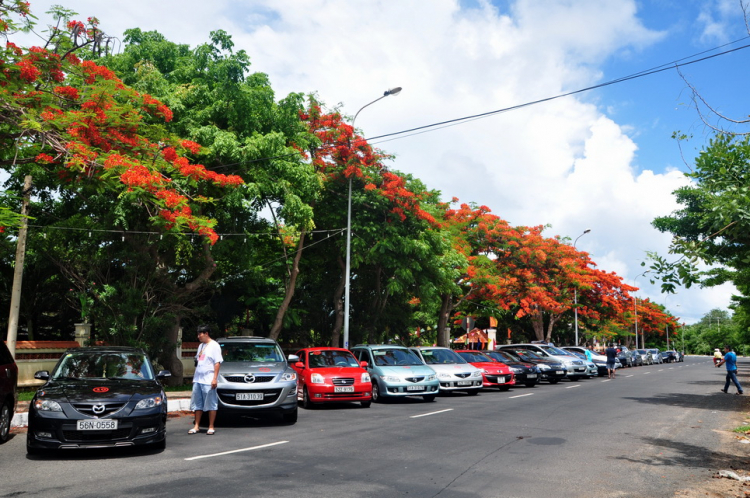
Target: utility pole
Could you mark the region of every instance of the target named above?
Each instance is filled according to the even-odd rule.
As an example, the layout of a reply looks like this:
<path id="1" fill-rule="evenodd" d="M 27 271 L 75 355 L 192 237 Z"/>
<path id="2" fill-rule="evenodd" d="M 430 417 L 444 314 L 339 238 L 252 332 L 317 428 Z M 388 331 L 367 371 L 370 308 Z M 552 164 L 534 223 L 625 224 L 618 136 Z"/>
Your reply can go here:
<path id="1" fill-rule="evenodd" d="M 20 311 L 20 302 L 27 235 L 28 227 L 28 214 L 31 190 L 32 188 L 32 176 L 28 174 L 25 178 L 23 193 L 23 200 L 21 213 L 22 217 L 22 223 L 19 229 L 16 254 L 15 259 L 14 274 L 11 295 L 11 304 L 8 322 L 7 339 L 7 346 L 15 360 L 16 341 L 19 315 Z"/>

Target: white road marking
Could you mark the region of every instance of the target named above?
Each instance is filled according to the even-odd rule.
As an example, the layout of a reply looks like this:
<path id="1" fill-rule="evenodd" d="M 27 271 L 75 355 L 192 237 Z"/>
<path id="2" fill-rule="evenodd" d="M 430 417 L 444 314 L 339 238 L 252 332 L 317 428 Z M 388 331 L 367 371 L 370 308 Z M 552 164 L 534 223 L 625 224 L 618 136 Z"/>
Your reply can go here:
<path id="1" fill-rule="evenodd" d="M 517 398 L 529 396 L 533 395 L 533 393 L 526 393 L 528 394 L 524 394 L 513 396 L 511 396 L 507 399 L 512 399 Z"/>
<path id="2" fill-rule="evenodd" d="M 575 388 L 580 387 L 580 385 L 575 385 L 571 386 L 567 386 L 566 389 Z"/>
<path id="3" fill-rule="evenodd" d="M 602 380 L 602 382 L 608 382 L 612 380 L 613 379 L 604 379 L 606 380 Z"/>
<path id="4" fill-rule="evenodd" d="M 632 374 L 628 375 L 625 377 L 628 378 L 635 376 Z"/>
<path id="5" fill-rule="evenodd" d="M 451 411 L 454 409 L 444 409 L 446 410 L 435 411 L 437 412 L 432 412 L 424 414 L 412 416 L 409 418 L 418 418 L 442 413 Z"/>
<path id="6" fill-rule="evenodd" d="M 189 461 L 213 457 L 242 452 L 255 450 L 282 444 L 288 443 L 290 441 L 278 441 L 280 442 L 271 443 L 263 445 L 252 447 L 234 450 L 219 453 L 204 455 L 197 456 L 183 459 Z"/>
<path id="7" fill-rule="evenodd" d="M 650 372 L 644 372 L 644 375 L 652 373 Z"/>

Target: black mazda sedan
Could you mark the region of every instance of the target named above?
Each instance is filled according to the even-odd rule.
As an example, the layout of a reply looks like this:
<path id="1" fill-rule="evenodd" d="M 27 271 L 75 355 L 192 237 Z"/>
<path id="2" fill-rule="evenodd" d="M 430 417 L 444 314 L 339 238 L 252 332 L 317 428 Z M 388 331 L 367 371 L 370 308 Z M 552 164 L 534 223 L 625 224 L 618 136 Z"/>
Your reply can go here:
<path id="1" fill-rule="evenodd" d="M 159 380 L 171 374 L 166 370 L 156 375 L 148 357 L 141 349 L 126 347 L 88 347 L 70 349 L 63 354 L 51 373 L 44 371 L 36 372 L 35 378 L 47 381 L 36 393 L 30 404 L 28 415 L 27 452 L 33 454 L 55 449 L 102 448 L 148 445 L 161 450 L 166 446 L 167 399 Z"/>

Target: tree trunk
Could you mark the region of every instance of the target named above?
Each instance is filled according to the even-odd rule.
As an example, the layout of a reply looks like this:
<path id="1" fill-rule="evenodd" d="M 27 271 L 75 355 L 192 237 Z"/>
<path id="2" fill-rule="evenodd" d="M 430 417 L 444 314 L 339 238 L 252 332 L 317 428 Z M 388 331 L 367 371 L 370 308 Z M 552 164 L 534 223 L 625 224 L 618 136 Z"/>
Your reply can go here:
<path id="1" fill-rule="evenodd" d="M 340 338 L 343 325 L 343 312 L 344 314 L 343 298 L 346 282 L 345 263 L 340 256 L 336 259 L 341 269 L 341 278 L 334 292 L 333 299 L 335 314 L 335 321 L 332 332 L 331 339 L 331 347 L 340 347 Z"/>
<path id="2" fill-rule="evenodd" d="M 295 292 L 296 282 L 299 271 L 299 263 L 302 256 L 306 232 L 301 232 L 293 264 L 287 285 L 284 299 L 277 313 L 276 318 L 269 334 L 270 338 L 277 340 L 282 328 L 284 316 L 287 310 Z"/>
<path id="3" fill-rule="evenodd" d="M 550 318 L 546 337 L 546 341 L 549 342 L 551 341 L 551 336 L 553 329 L 554 325 L 559 319 L 561 315 L 550 315 Z"/>
<path id="4" fill-rule="evenodd" d="M 183 366 L 180 358 L 177 357 L 177 352 L 176 347 L 179 334 L 179 330 L 181 326 L 181 316 L 177 315 L 173 326 L 167 330 L 167 335 L 168 343 L 173 346 L 169 350 L 165 351 L 162 360 L 164 367 L 171 372 L 171 376 L 164 380 L 166 384 L 172 386 L 178 386 L 183 384 L 184 376 Z"/>
<path id="5" fill-rule="evenodd" d="M 448 325 L 450 315 L 453 309 L 452 300 L 452 296 L 449 294 L 443 294 L 442 299 L 438 322 L 437 339 L 437 345 L 443 347 L 449 347 L 450 345 Z"/>
<path id="6" fill-rule="evenodd" d="M 543 318 L 543 313 L 540 311 L 536 311 L 531 317 L 531 321 L 533 328 L 535 334 L 536 340 L 545 340 L 545 336 Z"/>

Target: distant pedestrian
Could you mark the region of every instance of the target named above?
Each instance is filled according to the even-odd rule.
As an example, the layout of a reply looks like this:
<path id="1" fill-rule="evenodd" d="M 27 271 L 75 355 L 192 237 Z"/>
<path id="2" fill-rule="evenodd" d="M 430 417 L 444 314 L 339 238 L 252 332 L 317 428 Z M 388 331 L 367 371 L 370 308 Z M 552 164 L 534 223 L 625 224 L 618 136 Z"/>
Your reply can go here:
<path id="1" fill-rule="evenodd" d="M 725 353 L 723 359 L 718 362 L 716 366 L 719 367 L 723 364 L 726 364 L 726 372 L 727 370 L 725 385 L 721 392 L 728 393 L 730 381 L 737 387 L 737 395 L 743 394 L 742 388 L 738 380 L 737 375 L 736 355 L 730 346 L 726 345 L 724 348 Z"/>
<path id="2" fill-rule="evenodd" d="M 193 378 L 193 387 L 191 399 L 191 410 L 195 412 L 194 427 L 187 432 L 194 435 L 200 431 L 200 422 L 204 411 L 208 412 L 209 422 L 207 435 L 214 435 L 214 426 L 218 405 L 217 387 L 219 371 L 223 359 L 220 345 L 210 337 L 210 326 L 202 325 L 197 328 L 197 335 L 200 345 L 195 360 L 195 372 Z"/>
<path id="3" fill-rule="evenodd" d="M 605 355 L 608 357 L 606 362 L 608 373 L 608 379 L 615 379 L 615 365 L 618 352 L 612 345 L 605 350 Z"/>

